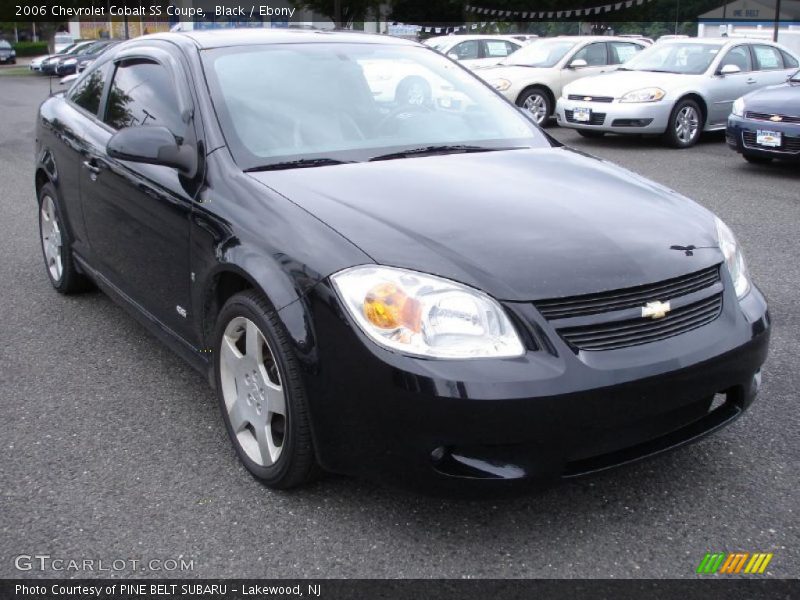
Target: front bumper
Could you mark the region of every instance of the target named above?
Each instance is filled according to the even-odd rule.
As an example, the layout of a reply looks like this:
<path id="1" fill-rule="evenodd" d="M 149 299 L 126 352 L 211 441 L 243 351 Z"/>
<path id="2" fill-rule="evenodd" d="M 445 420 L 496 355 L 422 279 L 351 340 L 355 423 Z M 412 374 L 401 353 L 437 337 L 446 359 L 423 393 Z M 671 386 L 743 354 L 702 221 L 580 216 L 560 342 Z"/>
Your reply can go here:
<path id="1" fill-rule="evenodd" d="M 562 96 L 557 102 L 556 111 L 556 116 L 558 124 L 563 127 L 616 133 L 641 134 L 661 134 L 666 130 L 671 110 L 671 104 L 664 101 L 648 103 L 620 103 L 616 98 L 611 102 L 591 102 L 580 100 L 570 100 Z M 592 109 L 592 122 L 577 122 L 570 116 L 577 107 Z"/>
<path id="2" fill-rule="evenodd" d="M 726 131 L 726 142 L 730 148 L 742 154 L 759 157 L 800 161 L 800 124 L 784 123 L 743 118 L 735 115 L 729 115 Z M 766 130 L 780 132 L 783 136 L 781 148 L 774 148 L 759 146 L 756 142 L 757 130 Z"/>
<path id="3" fill-rule="evenodd" d="M 748 407 L 756 395 L 769 340 L 769 318 L 765 299 L 755 287 L 740 303 L 726 291 L 723 313 L 712 324 L 659 342 L 610 351 L 573 353 L 528 303 L 507 304 L 517 321 L 532 334 L 538 329 L 554 342 L 550 350 L 531 350 L 518 359 L 457 361 L 415 359 L 389 352 L 368 341 L 344 313 L 332 291 L 322 284 L 310 298 L 316 338 L 305 375 L 318 459 L 327 470 L 413 482 L 462 479 L 483 480 L 544 480 L 575 476 L 630 462 L 692 441 L 732 421 Z M 724 394 L 724 403 L 715 402 L 710 412 L 715 394 Z"/>

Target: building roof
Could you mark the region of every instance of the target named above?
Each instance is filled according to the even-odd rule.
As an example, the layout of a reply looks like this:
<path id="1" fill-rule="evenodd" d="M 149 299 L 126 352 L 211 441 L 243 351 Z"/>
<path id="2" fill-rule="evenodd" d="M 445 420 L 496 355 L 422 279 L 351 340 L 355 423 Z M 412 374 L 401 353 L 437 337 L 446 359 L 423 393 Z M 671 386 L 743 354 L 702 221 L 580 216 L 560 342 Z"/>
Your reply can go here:
<path id="1" fill-rule="evenodd" d="M 699 16 L 698 20 L 705 21 L 771 21 L 775 20 L 776 0 L 735 0 L 726 5 L 718 7 Z M 800 0 L 781 0 L 780 20 L 787 21 L 800 21 Z"/>

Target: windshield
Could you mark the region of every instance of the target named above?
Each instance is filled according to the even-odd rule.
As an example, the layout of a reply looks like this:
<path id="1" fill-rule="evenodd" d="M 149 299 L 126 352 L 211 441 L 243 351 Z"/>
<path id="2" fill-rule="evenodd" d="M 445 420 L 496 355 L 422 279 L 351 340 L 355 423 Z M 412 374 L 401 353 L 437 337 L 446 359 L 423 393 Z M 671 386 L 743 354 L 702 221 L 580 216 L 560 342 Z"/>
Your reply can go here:
<path id="1" fill-rule="evenodd" d="M 527 66 L 534 67 L 542 67 L 546 68 L 555 66 L 576 44 L 577 42 L 569 40 L 562 40 L 555 39 L 551 40 L 537 40 L 515 52 L 503 61 L 502 64 Z"/>
<path id="2" fill-rule="evenodd" d="M 705 72 L 722 48 L 722 44 L 678 43 L 670 43 L 666 44 L 657 44 L 644 50 L 625 64 L 625 70 L 664 72 L 684 74 L 701 74 Z"/>
<path id="3" fill-rule="evenodd" d="M 11 47 L 10 43 L 4 40 L 0 40 L 0 49 L 10 49 Z"/>
<path id="4" fill-rule="evenodd" d="M 514 147 L 549 147 L 548 139 L 523 115 L 466 70 L 432 50 L 419 47 L 376 44 L 315 43 L 311 44 L 279 44 L 225 48 L 203 51 L 203 61 L 215 108 L 235 160 L 245 170 L 274 164 L 303 161 L 301 166 L 315 166 L 336 161 L 362 161 L 394 153 L 429 151 L 446 152 L 445 145 L 455 151 L 487 150 Z"/>

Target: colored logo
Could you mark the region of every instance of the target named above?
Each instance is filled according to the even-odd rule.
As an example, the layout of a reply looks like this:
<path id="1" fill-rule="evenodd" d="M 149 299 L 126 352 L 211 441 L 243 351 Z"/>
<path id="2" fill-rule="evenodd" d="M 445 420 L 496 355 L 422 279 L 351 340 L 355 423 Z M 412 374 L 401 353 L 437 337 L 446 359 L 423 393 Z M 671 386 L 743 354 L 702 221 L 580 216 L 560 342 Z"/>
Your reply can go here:
<path id="1" fill-rule="evenodd" d="M 779 122 L 783 120 L 782 116 L 778 115 L 774 115 L 770 117 L 770 120 L 774 122 Z"/>
<path id="2" fill-rule="evenodd" d="M 758 553 L 737 552 L 733 553 L 706 553 L 696 570 L 697 574 L 712 574 L 716 573 L 727 574 L 763 574 L 767 567 L 773 557 L 773 553 Z"/>

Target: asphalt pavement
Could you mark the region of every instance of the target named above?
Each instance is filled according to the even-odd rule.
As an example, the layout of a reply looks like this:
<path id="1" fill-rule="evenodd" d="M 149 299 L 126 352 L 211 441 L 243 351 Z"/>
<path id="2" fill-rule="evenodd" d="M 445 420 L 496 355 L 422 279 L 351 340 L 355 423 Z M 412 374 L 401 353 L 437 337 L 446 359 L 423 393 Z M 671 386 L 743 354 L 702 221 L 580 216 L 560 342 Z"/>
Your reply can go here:
<path id="1" fill-rule="evenodd" d="M 680 151 L 665 148 L 657 140 L 613 137 L 587 141 L 568 129 L 548 128 L 556 138 L 581 150 L 608 159 L 688 195 L 720 215 L 739 236 L 754 279 L 770 300 L 775 330 L 760 397 L 748 413 L 717 435 L 659 458 L 544 490 L 492 497 L 435 496 L 333 475 L 296 492 L 271 492 L 252 479 L 236 459 L 217 410 L 215 398 L 204 379 L 143 330 L 129 315 L 99 292 L 65 298 L 55 293 L 47 280 L 39 246 L 33 183 L 34 120 L 38 104 L 49 92 L 44 78 L 0 76 L 0 395 L 0 577 L 83 576 L 176 576 L 178 572 L 141 570 L 150 559 L 193 561 L 193 577 L 691 577 L 706 551 L 774 552 L 766 577 L 800 577 L 799 519 L 800 427 L 798 357 L 800 350 L 800 235 L 800 166 L 751 166 L 727 148 L 721 135 L 707 135 L 696 148 Z M 68 560 L 128 561 L 120 571 L 95 572 L 16 570 L 15 556 L 38 554 Z"/>

